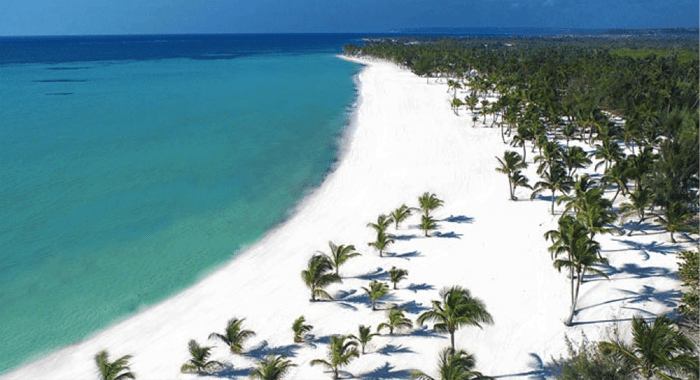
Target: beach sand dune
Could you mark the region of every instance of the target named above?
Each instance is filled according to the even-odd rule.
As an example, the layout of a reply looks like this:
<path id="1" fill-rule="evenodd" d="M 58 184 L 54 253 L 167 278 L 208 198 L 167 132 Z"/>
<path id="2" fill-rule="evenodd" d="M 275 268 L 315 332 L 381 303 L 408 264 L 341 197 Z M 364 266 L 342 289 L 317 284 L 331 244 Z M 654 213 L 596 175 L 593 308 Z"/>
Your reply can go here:
<path id="1" fill-rule="evenodd" d="M 456 346 L 476 354 L 478 370 L 488 375 L 514 379 L 541 378 L 549 373 L 545 364 L 566 351 L 565 334 L 578 341 L 584 332 L 590 340 L 604 338 L 616 325 L 624 335 L 633 314 L 648 317 L 671 311 L 679 297 L 675 253 L 684 246 L 668 244 L 668 235 L 655 230 L 633 236 L 600 236 L 604 255 L 610 259 L 610 280 L 590 276 L 582 286 L 575 326 L 564 327 L 569 306 L 569 286 L 566 274 L 555 271 L 543 233 L 556 227 L 557 216 L 550 216 L 548 198 L 529 200 L 529 190 L 517 190 L 521 201 L 509 201 L 506 175 L 496 172 L 497 160 L 508 147 L 501 142 L 498 129 L 474 127 L 470 115 L 456 116 L 450 109 L 446 84 L 431 83 L 387 62 L 363 62 L 368 65 L 359 73 L 360 99 L 340 162 L 321 187 L 308 196 L 290 219 L 230 263 L 187 290 L 80 343 L 65 348 L 2 377 L 8 379 L 96 379 L 93 355 L 106 348 L 112 357 L 133 354 L 132 369 L 140 379 L 197 378 L 178 371 L 188 358 L 187 343 L 191 338 L 214 347 L 212 358 L 232 365 L 216 376 L 227 378 L 247 378 L 256 360 L 269 352 L 286 353 L 296 365 L 288 379 L 329 379 L 331 374 L 309 364 L 314 358 L 325 358 L 328 339 L 331 334 L 357 334 L 358 324 L 376 326 L 386 319 L 385 310 L 392 303 L 406 308 L 406 313 L 414 322 L 444 286 L 461 285 L 483 300 L 495 323 L 482 328 L 466 327 L 456 332 Z M 386 333 L 371 340 L 367 353 L 343 369 L 358 379 L 407 379 L 415 368 L 434 374 L 439 352 L 449 345 L 449 335 L 433 333 L 430 325 L 391 336 Z M 417 197 L 425 191 L 433 192 L 446 203 L 433 213 L 438 221 L 438 234 L 426 238 L 418 227 L 419 215 L 413 215 L 396 230 L 391 226 L 388 232 L 398 237 L 383 259 L 367 244 L 375 238 L 367 223 L 403 204 L 417 207 Z M 327 288 L 337 301 L 313 303 L 299 275 L 314 252 L 327 252 L 328 240 L 338 244 L 354 244 L 362 254 L 341 267 L 342 283 Z M 229 318 L 247 318 L 243 325 L 258 334 L 247 342 L 244 355 L 232 355 L 218 342 L 206 340 L 211 332 L 222 332 Z M 409 270 L 409 276 L 373 312 L 362 288 L 372 279 L 388 281 L 387 271 L 393 266 Z M 309 343 L 294 344 L 291 323 L 302 314 L 314 328 Z M 536 179 L 533 164 L 526 172 L 533 184 Z"/>

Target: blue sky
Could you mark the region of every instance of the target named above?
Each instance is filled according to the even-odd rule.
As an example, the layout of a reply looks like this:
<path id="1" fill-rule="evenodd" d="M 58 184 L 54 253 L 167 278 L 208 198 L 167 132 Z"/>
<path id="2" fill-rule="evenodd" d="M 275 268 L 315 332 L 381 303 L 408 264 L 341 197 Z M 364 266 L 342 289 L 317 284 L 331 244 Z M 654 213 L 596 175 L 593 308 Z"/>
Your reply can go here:
<path id="1" fill-rule="evenodd" d="M 0 35 L 58 35 L 218 33 L 335 32 L 386 32 L 398 28 L 427 27 L 509 27 L 636 28 L 698 27 L 699 0 L 431 0 L 132 0 L 6 0 L 0 2 Z"/>

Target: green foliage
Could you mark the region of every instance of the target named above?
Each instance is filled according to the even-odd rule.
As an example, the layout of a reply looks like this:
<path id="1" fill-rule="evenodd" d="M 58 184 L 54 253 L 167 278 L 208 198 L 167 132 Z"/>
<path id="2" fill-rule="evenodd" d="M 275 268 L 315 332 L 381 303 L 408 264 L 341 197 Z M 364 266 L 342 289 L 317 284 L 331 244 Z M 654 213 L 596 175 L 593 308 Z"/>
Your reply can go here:
<path id="1" fill-rule="evenodd" d="M 400 269 L 393 266 L 389 271 L 390 280 L 393 284 L 393 287 L 395 291 L 397 288 L 397 283 L 402 280 L 406 279 L 408 275 L 408 271 L 404 269 Z"/>
<path id="2" fill-rule="evenodd" d="M 378 233 L 384 233 L 392 221 L 392 219 L 383 214 L 382 214 L 378 216 L 377 221 L 376 223 L 368 223 L 367 226 L 372 228 Z"/>
<path id="3" fill-rule="evenodd" d="M 492 380 L 492 377 L 486 376 L 475 370 L 476 362 L 474 355 L 462 350 L 454 351 L 454 349 L 446 348 L 441 353 L 438 365 L 438 370 L 439 374 L 437 378 L 434 378 L 421 371 L 414 371 L 411 375 L 411 379 L 422 380 Z"/>
<path id="4" fill-rule="evenodd" d="M 440 199 L 433 193 L 426 192 L 418 198 L 420 208 L 425 216 L 429 216 L 430 212 L 440 207 L 444 204 L 444 201 Z"/>
<path id="5" fill-rule="evenodd" d="M 420 226 L 421 230 L 423 230 L 426 237 L 430 236 L 429 235 L 429 231 L 431 231 L 437 228 L 437 224 L 435 220 L 432 216 L 426 215 L 425 214 L 421 216 L 421 222 Z"/>
<path id="6" fill-rule="evenodd" d="M 241 354 L 242 352 L 242 344 L 248 339 L 257 334 L 251 330 L 242 329 L 242 324 L 245 319 L 238 319 L 234 318 L 229 320 L 224 334 L 212 333 L 210 334 L 209 339 L 216 339 L 220 340 L 227 345 L 232 353 Z"/>
<path id="7" fill-rule="evenodd" d="M 361 346 L 361 350 L 362 354 L 365 354 L 365 349 L 366 345 L 370 342 L 373 337 L 379 335 L 371 332 L 371 326 L 360 325 L 358 329 L 358 336 L 353 335 L 349 335 L 349 337 L 357 341 Z"/>
<path id="8" fill-rule="evenodd" d="M 213 370 L 222 366 L 221 362 L 215 361 L 209 361 L 208 359 L 211 354 L 211 347 L 205 346 L 201 346 L 194 340 L 190 340 L 188 344 L 188 349 L 191 356 L 191 359 L 186 363 L 181 366 L 181 372 L 186 373 L 190 373 L 192 372 L 200 374 L 205 374 L 209 373 Z"/>
<path id="9" fill-rule="evenodd" d="M 334 299 L 323 289 L 327 286 L 333 283 L 341 282 L 340 276 L 332 272 L 333 266 L 329 259 L 326 255 L 318 254 L 311 257 L 307 265 L 307 269 L 302 271 L 301 274 L 302 279 L 307 287 L 311 290 L 311 301 L 314 302 L 318 299 Z"/>
<path id="10" fill-rule="evenodd" d="M 503 160 L 497 157 L 496 158 L 501 166 L 496 168 L 497 171 L 506 174 L 508 178 L 510 197 L 511 200 L 517 200 L 515 193 L 516 186 L 527 187 L 531 187 L 526 183 L 528 182 L 527 177 L 523 176 L 520 170 L 526 168 L 527 166 L 522 157 L 517 152 L 507 151 L 504 154 Z"/>
<path id="11" fill-rule="evenodd" d="M 294 364 L 283 355 L 276 356 L 271 354 L 257 362 L 256 366 L 255 366 L 251 375 L 251 379 L 270 380 L 280 380 L 292 369 L 290 368 L 297 365 Z"/>
<path id="12" fill-rule="evenodd" d="M 387 311 L 387 317 L 388 321 L 384 323 L 379 324 L 377 328 L 377 332 L 380 333 L 382 329 L 387 328 L 389 329 L 389 334 L 393 335 L 395 329 L 409 329 L 413 327 L 413 324 L 410 319 L 405 316 L 404 313 L 405 309 L 400 309 L 394 306 Z"/>
<path id="13" fill-rule="evenodd" d="M 569 338 L 565 336 L 568 353 L 568 358 L 561 357 L 550 365 L 550 369 L 557 374 L 557 379 L 562 380 L 634 380 L 630 366 L 615 356 L 608 355 L 602 352 L 597 344 L 590 343 L 584 335 L 579 347 L 575 347 L 573 342 Z"/>
<path id="14" fill-rule="evenodd" d="M 329 241 L 328 244 L 329 244 L 330 254 L 328 258 L 332 265 L 335 270 L 335 274 L 339 276 L 339 267 L 351 258 L 362 255 L 358 252 L 356 252 L 354 245 L 340 245 L 336 246 L 333 242 Z"/>
<path id="15" fill-rule="evenodd" d="M 135 379 L 135 374 L 130 371 L 129 360 L 133 357 L 130 355 L 126 355 L 119 358 L 113 362 L 109 362 L 107 350 L 102 350 L 94 358 L 96 364 L 99 372 L 100 380 L 114 380 Z"/>
<path id="16" fill-rule="evenodd" d="M 388 294 L 389 288 L 387 284 L 373 280 L 369 284 L 368 288 L 362 287 L 362 288 L 368 295 L 371 301 L 372 310 L 376 310 L 376 302 L 381 298 Z"/>
<path id="17" fill-rule="evenodd" d="M 411 213 L 411 209 L 404 204 L 402 204 L 402 205 L 390 213 L 390 217 L 392 221 L 393 220 L 395 224 L 395 228 L 397 229 L 399 228 L 399 224 L 405 220 L 409 217 Z"/>
<path id="18" fill-rule="evenodd" d="M 376 241 L 368 243 L 368 245 L 374 248 L 379 252 L 379 256 L 382 257 L 383 251 L 391 244 L 393 244 L 395 240 L 387 235 L 384 231 L 378 231 Z"/>
<path id="19" fill-rule="evenodd" d="M 294 342 L 299 343 L 303 342 L 306 334 L 310 332 L 314 326 L 305 324 L 306 321 L 304 316 L 302 315 L 293 322 L 292 328 L 294 335 Z"/>
<path id="20" fill-rule="evenodd" d="M 315 359 L 310 362 L 311 366 L 321 365 L 327 368 L 333 372 L 333 379 L 339 379 L 339 369 L 349 364 L 355 358 L 359 357 L 359 353 L 357 350 L 357 342 L 353 340 L 350 336 L 339 335 L 335 335 L 331 337 L 328 349 L 327 360 L 321 359 Z"/>
<path id="21" fill-rule="evenodd" d="M 697 328 L 699 315 L 699 277 L 700 273 L 699 264 L 699 250 L 691 251 L 683 251 L 678 254 L 679 260 L 678 264 L 679 270 L 678 276 L 682 281 L 682 285 L 688 290 L 681 296 L 681 304 L 678 308 L 678 311 Z"/>

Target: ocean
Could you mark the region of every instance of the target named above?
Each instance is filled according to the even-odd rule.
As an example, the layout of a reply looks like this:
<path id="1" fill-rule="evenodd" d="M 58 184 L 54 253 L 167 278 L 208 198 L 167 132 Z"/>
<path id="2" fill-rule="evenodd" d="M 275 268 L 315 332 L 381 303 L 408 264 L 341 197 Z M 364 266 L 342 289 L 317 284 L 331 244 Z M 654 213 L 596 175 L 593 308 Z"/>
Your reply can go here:
<path id="1" fill-rule="evenodd" d="M 38 37 L 0 38 L 0 313 L 0 374 L 82 339 L 187 288 L 226 262 L 288 217 L 297 203 L 320 184 L 337 159 L 339 142 L 356 97 L 354 78 L 360 66 L 336 58 L 345 43 L 358 43 L 360 35 L 173 35 L 165 36 Z"/>

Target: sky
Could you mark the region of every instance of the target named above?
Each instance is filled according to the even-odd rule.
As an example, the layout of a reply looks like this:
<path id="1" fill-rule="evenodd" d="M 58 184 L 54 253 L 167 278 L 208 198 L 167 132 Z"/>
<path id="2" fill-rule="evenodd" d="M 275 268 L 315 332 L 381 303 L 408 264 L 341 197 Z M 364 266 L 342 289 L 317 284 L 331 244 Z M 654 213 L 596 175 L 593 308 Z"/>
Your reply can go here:
<path id="1" fill-rule="evenodd" d="M 402 28 L 442 27 L 535 27 L 568 28 L 650 28 L 699 27 L 699 0 L 360 0 L 1 0 L 0 5 L 0 36 L 37 35 L 169 34 L 210 33 L 324 33 L 368 32 L 380 33 Z"/>

